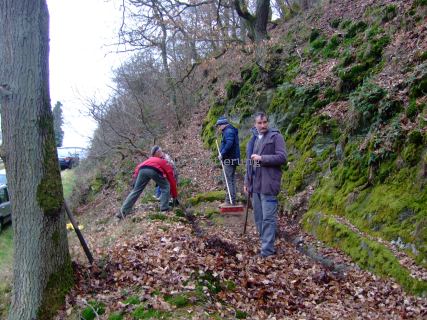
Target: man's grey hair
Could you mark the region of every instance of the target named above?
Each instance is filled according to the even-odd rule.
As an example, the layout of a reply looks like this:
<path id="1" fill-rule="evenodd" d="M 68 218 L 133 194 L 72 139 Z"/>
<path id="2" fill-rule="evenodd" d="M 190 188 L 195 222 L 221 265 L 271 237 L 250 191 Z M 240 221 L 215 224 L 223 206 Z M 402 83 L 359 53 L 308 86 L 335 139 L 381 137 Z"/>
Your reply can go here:
<path id="1" fill-rule="evenodd" d="M 256 112 L 253 117 L 254 121 L 258 120 L 256 119 L 259 118 L 263 119 L 263 118 L 267 119 L 268 122 L 268 117 L 266 113 L 261 111 L 260 112 Z"/>

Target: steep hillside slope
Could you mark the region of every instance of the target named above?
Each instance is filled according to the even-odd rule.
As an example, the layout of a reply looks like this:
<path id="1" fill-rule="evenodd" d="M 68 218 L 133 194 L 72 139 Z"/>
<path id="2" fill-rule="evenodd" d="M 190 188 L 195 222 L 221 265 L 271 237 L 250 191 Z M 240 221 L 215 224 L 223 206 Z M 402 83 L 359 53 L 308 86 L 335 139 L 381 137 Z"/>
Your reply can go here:
<path id="1" fill-rule="evenodd" d="M 243 147 L 247 139 L 252 121 L 250 117 L 257 109 L 269 113 L 271 125 L 280 129 L 284 135 L 289 152 L 289 159 L 282 182 L 281 204 L 288 218 L 301 219 L 303 228 L 327 243 L 341 248 L 362 266 L 378 274 L 391 276 L 408 290 L 420 294 L 427 294 L 426 269 L 427 263 L 427 180 L 427 3 L 421 0 L 409 1 L 343 1 L 327 4 L 314 10 L 305 16 L 299 16 L 272 30 L 272 38 L 263 50 L 265 55 L 255 60 L 254 48 L 243 47 L 216 64 L 215 70 L 224 70 L 211 86 L 216 92 L 204 124 L 202 134 L 205 144 L 214 150 L 214 122 L 219 115 L 226 114 L 240 129 Z"/>

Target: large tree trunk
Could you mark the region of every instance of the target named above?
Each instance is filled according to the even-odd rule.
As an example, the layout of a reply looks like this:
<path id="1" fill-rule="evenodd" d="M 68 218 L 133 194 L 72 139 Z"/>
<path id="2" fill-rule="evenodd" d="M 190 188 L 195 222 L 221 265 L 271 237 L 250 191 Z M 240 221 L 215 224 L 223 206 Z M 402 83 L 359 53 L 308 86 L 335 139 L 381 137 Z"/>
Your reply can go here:
<path id="1" fill-rule="evenodd" d="M 4 90 L 0 100 L 2 116 L 1 121 L 8 182 L 11 197 L 14 239 L 14 260 L 12 301 L 8 319 L 50 319 L 53 313 L 52 308 L 57 308 L 72 282 L 72 276 L 65 224 L 62 187 L 56 151 L 49 91 L 49 69 L 48 65 L 49 47 L 49 15 L 45 0 L 1 0 L 0 5 L 0 82 L 10 93 Z"/>
<path id="2" fill-rule="evenodd" d="M 246 5 L 245 0 L 234 0 L 234 4 L 236 11 L 240 17 L 244 20 L 248 35 L 251 40 L 255 42 L 259 42 L 267 38 L 267 26 L 270 9 L 270 0 L 257 0 L 256 5 L 256 11 L 255 15 L 250 14 Z"/>

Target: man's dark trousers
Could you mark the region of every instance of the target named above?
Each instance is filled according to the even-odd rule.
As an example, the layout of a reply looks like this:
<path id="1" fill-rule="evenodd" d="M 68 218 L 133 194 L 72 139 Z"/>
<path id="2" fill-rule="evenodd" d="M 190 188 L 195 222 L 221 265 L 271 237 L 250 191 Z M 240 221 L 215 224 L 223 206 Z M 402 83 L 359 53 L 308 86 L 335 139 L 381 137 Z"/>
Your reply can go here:
<path id="1" fill-rule="evenodd" d="M 148 183 L 152 178 L 160 188 L 161 192 L 160 203 L 160 210 L 166 210 L 169 208 L 170 190 L 170 186 L 168 181 L 156 170 L 152 168 L 148 167 L 144 167 L 140 169 L 133 189 L 127 197 L 122 206 L 121 211 L 125 217 L 129 213 L 137 200 L 145 188 Z"/>
<path id="2" fill-rule="evenodd" d="M 236 179 L 235 175 L 237 165 L 233 165 L 227 164 L 226 165 L 227 161 L 226 159 L 224 162 L 224 168 L 225 174 L 230 192 L 232 201 L 231 202 L 229 196 L 228 191 L 228 189 L 226 193 L 225 202 L 228 204 L 233 203 L 231 204 L 236 204 Z"/>

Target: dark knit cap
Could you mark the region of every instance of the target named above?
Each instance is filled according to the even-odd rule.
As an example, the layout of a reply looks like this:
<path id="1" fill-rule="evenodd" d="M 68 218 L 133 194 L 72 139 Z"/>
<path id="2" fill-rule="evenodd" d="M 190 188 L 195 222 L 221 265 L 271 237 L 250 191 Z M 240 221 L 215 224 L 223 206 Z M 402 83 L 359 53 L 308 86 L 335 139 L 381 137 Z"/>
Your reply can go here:
<path id="1" fill-rule="evenodd" d="M 216 123 L 216 126 L 227 124 L 228 124 L 228 121 L 226 117 L 222 116 L 220 117 L 219 117 Z"/>
<path id="2" fill-rule="evenodd" d="M 153 156 L 154 156 L 154 154 L 161 148 L 157 145 L 156 145 L 152 147 L 151 150 L 150 155 Z"/>

